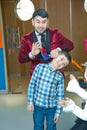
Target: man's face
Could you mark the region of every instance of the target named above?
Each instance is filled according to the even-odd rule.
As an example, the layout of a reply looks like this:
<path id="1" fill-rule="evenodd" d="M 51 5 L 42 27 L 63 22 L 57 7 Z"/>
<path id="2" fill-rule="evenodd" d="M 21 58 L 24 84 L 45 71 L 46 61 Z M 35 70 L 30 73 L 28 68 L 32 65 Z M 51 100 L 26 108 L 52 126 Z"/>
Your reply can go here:
<path id="1" fill-rule="evenodd" d="M 59 55 L 57 58 L 53 59 L 53 64 L 55 69 L 61 69 L 65 67 L 69 64 L 69 62 L 65 55 L 61 54 L 63 55 Z"/>
<path id="2" fill-rule="evenodd" d="M 33 19 L 32 20 L 32 24 L 37 32 L 39 33 L 43 33 L 46 29 L 48 25 L 48 19 L 47 18 L 43 18 L 39 16 L 37 16 Z"/>

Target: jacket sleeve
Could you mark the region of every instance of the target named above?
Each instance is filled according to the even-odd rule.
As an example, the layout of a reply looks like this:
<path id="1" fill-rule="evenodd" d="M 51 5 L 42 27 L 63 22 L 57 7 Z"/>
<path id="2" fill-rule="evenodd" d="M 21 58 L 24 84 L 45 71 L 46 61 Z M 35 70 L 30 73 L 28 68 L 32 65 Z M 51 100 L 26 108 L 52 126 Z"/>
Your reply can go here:
<path id="1" fill-rule="evenodd" d="M 55 49 L 56 48 L 60 48 L 65 51 L 69 51 L 68 52 L 72 50 L 73 48 L 74 50 L 74 43 L 63 35 L 60 30 L 56 29 L 52 32 L 51 37 L 51 44 L 52 42 L 51 46 L 51 50 Z"/>
<path id="2" fill-rule="evenodd" d="M 27 35 L 29 36 L 23 36 L 21 40 L 19 51 L 18 55 L 18 59 L 20 63 L 25 63 L 31 61 L 37 61 L 37 57 L 36 57 L 33 59 L 29 58 L 29 53 L 31 52 L 32 46 L 33 41 L 32 40 L 31 36 Z"/>
<path id="3" fill-rule="evenodd" d="M 29 57 L 29 52 L 31 51 L 31 47 L 30 44 L 31 44 L 29 40 L 28 40 L 23 36 L 21 40 L 20 46 L 19 50 L 18 57 L 19 62 L 24 63 L 29 61 L 30 60 Z"/>
<path id="4" fill-rule="evenodd" d="M 70 80 L 66 89 L 66 91 L 75 93 L 81 97 L 82 99 L 87 100 L 87 91 L 86 91 L 82 88 L 80 86 L 77 80 L 78 79 L 74 79 Z"/>
<path id="5" fill-rule="evenodd" d="M 86 108 L 82 109 L 78 106 L 76 105 L 74 101 L 70 99 L 70 100 L 67 106 L 63 107 L 63 111 L 66 112 L 71 112 L 81 119 L 87 121 L 87 101 L 85 107 Z"/>
<path id="6" fill-rule="evenodd" d="M 87 101 L 84 109 L 82 109 L 76 105 L 74 110 L 73 113 L 74 114 L 81 119 L 87 121 Z"/>

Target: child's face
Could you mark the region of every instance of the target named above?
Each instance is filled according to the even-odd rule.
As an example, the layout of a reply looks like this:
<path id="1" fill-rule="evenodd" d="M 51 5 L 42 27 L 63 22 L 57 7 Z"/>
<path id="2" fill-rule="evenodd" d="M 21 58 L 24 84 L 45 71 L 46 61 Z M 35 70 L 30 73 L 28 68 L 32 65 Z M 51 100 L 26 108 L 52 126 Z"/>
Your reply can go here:
<path id="1" fill-rule="evenodd" d="M 63 55 L 59 55 L 57 58 L 53 59 L 53 64 L 55 69 L 61 69 L 65 67 L 69 64 L 69 61 L 66 56 L 62 54 Z"/>

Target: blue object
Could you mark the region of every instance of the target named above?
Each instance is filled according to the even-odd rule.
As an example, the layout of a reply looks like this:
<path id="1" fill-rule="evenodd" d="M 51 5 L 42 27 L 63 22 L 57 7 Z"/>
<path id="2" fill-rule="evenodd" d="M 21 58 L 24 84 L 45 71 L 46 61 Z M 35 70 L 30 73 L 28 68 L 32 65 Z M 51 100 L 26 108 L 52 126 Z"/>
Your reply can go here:
<path id="1" fill-rule="evenodd" d="M 45 61 L 49 60 L 50 58 L 51 60 L 51 56 L 49 54 L 45 54 L 41 53 L 42 56 Z"/>
<path id="2" fill-rule="evenodd" d="M 0 90 L 5 90 L 6 89 L 5 78 L 4 63 L 4 59 L 3 52 L 3 48 L 0 48 Z"/>

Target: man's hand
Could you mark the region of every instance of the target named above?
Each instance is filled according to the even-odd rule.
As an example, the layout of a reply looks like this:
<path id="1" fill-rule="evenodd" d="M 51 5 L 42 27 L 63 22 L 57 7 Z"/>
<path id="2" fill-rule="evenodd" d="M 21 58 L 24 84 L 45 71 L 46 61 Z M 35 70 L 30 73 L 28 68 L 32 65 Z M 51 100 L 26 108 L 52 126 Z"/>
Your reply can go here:
<path id="1" fill-rule="evenodd" d="M 40 53 L 41 45 L 37 42 L 32 44 L 32 48 L 31 52 L 33 56 L 35 56 L 39 54 Z"/>
<path id="2" fill-rule="evenodd" d="M 51 58 L 57 58 L 58 54 L 58 50 L 56 49 L 55 49 L 50 52 Z"/>
<path id="3" fill-rule="evenodd" d="M 34 106 L 29 104 L 27 107 L 27 108 L 29 111 L 33 111 L 34 110 Z"/>

